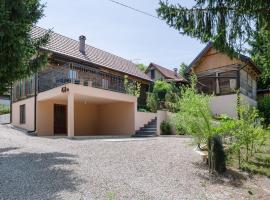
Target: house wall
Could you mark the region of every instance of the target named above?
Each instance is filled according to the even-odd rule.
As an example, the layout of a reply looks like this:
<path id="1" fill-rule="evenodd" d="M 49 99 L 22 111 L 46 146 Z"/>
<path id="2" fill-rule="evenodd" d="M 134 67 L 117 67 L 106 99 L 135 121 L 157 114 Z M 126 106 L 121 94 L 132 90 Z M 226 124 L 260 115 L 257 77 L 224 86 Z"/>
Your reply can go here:
<path id="1" fill-rule="evenodd" d="M 212 97 L 210 103 L 210 107 L 213 114 L 214 115 L 218 115 L 225 114 L 233 118 L 235 118 L 238 116 L 237 111 L 237 95 L 235 94 L 231 94 L 233 95 L 228 95 L 216 96 Z M 241 94 L 240 97 L 240 101 L 243 103 L 248 105 L 252 107 L 257 107 L 257 102 L 249 97 Z"/>
<path id="2" fill-rule="evenodd" d="M 97 134 L 98 124 L 98 106 L 95 104 L 86 104 L 79 102 L 75 102 L 75 113 L 74 111 L 75 117 L 75 134 L 76 136 L 93 135 Z"/>
<path id="3" fill-rule="evenodd" d="M 155 79 L 153 79 L 154 81 L 159 80 L 163 80 L 165 77 L 157 70 L 153 67 L 150 67 L 147 72 L 146 74 L 149 75 L 147 76 L 151 78 L 151 70 L 154 69 L 155 71 Z"/>
<path id="4" fill-rule="evenodd" d="M 45 101 L 38 101 L 37 104 L 37 130 L 38 136 L 53 136 L 54 134 L 54 104 L 58 104 L 67 105 L 67 102 L 63 100 L 49 100 Z"/>
<path id="5" fill-rule="evenodd" d="M 230 94 L 232 95 L 227 95 L 215 96 L 211 98 L 210 103 L 210 107 L 213 114 L 214 115 L 218 115 L 225 114 L 233 118 L 236 118 L 237 116 L 237 95 L 235 94 Z"/>
<path id="6" fill-rule="evenodd" d="M 150 121 L 156 117 L 157 117 L 157 113 L 143 112 L 136 112 L 135 126 L 135 130 L 138 130 Z"/>
<path id="7" fill-rule="evenodd" d="M 193 69 L 195 73 L 197 73 L 212 69 L 213 69 L 224 66 L 236 64 L 241 64 L 241 61 L 240 61 L 236 59 L 231 59 L 230 57 L 223 53 L 221 53 L 216 50 L 212 48 L 202 57 L 202 58 L 197 64 L 195 68 Z"/>
<path id="8" fill-rule="evenodd" d="M 120 102 L 118 103 L 103 104 L 98 106 L 98 134 L 103 135 L 131 135 L 135 133 L 135 117 L 136 105 L 133 103 Z"/>
<path id="9" fill-rule="evenodd" d="M 29 131 L 35 130 L 34 129 L 34 113 L 35 115 L 34 108 L 35 99 L 36 98 L 32 97 L 30 98 L 16 102 L 12 104 L 12 125 L 16 126 L 17 127 L 25 129 Z M 20 124 L 20 105 L 22 105 L 25 104 L 25 124 Z"/>

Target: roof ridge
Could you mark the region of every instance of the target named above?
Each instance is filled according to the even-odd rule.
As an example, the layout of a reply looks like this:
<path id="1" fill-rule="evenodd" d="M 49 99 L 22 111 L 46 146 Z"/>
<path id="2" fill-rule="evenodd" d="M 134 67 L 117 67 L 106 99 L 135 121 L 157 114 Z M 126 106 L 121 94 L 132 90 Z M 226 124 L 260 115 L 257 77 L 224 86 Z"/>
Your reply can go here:
<path id="1" fill-rule="evenodd" d="M 86 43 L 85 45 L 88 47 L 93 48 L 97 50 L 102 51 L 104 52 L 112 55 L 125 60 L 137 66 L 138 65 L 134 63 L 130 60 L 129 60 L 126 58 L 121 57 L 113 53 L 111 53 L 105 50 L 103 50 L 99 48 L 93 46 Z M 75 42 L 79 43 L 79 41 L 77 40 L 64 35 L 56 32 L 54 31 L 52 31 L 52 33 L 63 37 L 67 39 L 72 40 Z M 35 25 L 35 27 L 42 29 L 46 31 L 51 30 L 49 29 L 43 28 L 39 26 Z"/>

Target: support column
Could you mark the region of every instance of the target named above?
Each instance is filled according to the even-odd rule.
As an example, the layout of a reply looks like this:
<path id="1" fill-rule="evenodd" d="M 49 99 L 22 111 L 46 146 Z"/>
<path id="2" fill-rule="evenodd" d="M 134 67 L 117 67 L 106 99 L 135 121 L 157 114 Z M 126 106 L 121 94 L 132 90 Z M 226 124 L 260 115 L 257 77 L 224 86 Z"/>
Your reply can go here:
<path id="1" fill-rule="evenodd" d="M 74 135 L 74 95 L 73 93 L 69 93 L 68 96 L 68 127 L 67 125 L 68 133 L 68 137 L 73 137 Z"/>

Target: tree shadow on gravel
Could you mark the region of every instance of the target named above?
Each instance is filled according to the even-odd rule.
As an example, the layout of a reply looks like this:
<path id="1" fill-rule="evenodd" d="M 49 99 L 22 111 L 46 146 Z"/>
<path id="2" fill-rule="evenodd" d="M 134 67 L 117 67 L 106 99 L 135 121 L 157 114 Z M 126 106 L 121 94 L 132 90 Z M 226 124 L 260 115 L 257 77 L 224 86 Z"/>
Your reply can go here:
<path id="1" fill-rule="evenodd" d="M 227 169 L 227 170 L 225 173 L 221 174 L 215 173 L 213 174 L 209 173 L 208 168 L 208 167 L 205 163 L 201 162 L 194 162 L 193 164 L 195 168 L 200 169 L 201 169 L 201 173 L 199 173 L 196 175 L 205 181 L 209 182 L 212 184 L 229 185 L 235 187 L 241 187 L 247 179 L 247 176 L 235 170 L 231 169 Z"/>
<path id="2" fill-rule="evenodd" d="M 67 168 L 77 164 L 74 160 L 74 156 L 70 154 L 56 152 L 50 153 L 39 153 L 17 152 L 5 154 L 3 153 L 18 148 L 15 147 L 11 148 L 0 148 L 0 199 L 59 199 L 59 192 L 67 191 L 68 192 L 73 192 L 77 191 L 78 186 L 83 183 L 83 180 L 77 177 L 75 171 Z"/>

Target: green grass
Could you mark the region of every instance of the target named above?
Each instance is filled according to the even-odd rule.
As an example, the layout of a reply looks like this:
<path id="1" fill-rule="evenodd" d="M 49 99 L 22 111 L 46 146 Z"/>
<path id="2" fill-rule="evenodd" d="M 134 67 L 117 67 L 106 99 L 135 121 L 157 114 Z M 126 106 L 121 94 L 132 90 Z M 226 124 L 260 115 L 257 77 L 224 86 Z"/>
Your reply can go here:
<path id="1" fill-rule="evenodd" d="M 10 106 L 2 104 L 0 104 L 0 114 L 5 114 L 10 113 Z"/>
<path id="2" fill-rule="evenodd" d="M 249 162 L 245 162 L 243 163 L 241 168 L 246 171 L 256 174 L 259 174 L 264 175 L 270 177 L 270 138 L 269 138 L 264 145 L 259 148 L 254 154 L 250 160 Z"/>

